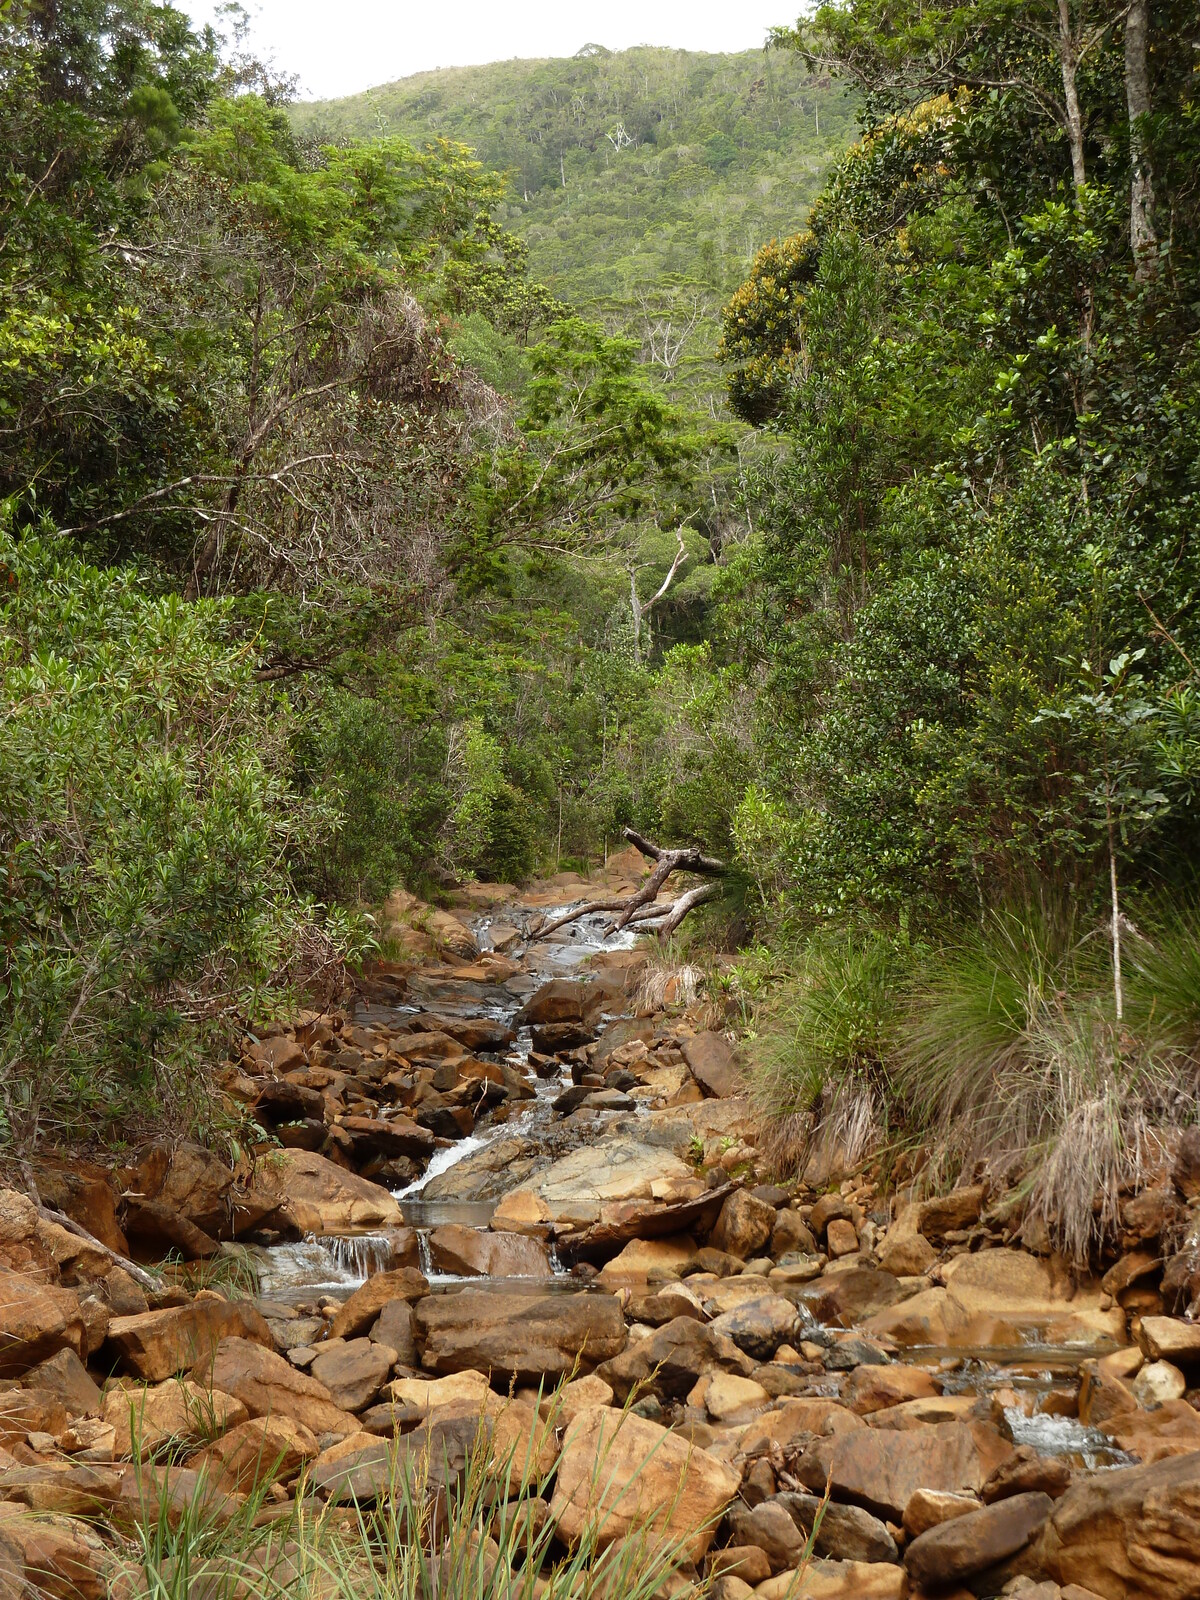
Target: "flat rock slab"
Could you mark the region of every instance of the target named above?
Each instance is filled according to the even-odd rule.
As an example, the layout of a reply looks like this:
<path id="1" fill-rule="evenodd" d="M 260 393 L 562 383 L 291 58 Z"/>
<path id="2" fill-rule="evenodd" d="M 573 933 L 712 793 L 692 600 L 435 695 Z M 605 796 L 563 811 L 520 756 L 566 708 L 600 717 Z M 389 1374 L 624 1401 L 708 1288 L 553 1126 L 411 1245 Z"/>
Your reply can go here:
<path id="1" fill-rule="evenodd" d="M 468 1289 L 455 1294 L 429 1296 L 416 1306 L 413 1321 L 414 1337 L 424 1368 L 442 1375 L 472 1369 L 532 1380 L 567 1375 L 578 1363 L 587 1369 L 616 1355 L 625 1347 L 626 1330 L 619 1302 L 610 1294 L 580 1293 L 514 1292 Z"/>
<path id="2" fill-rule="evenodd" d="M 696 1231 L 702 1234 L 710 1230 L 734 1186 L 725 1185 L 694 1199 L 671 1202 L 630 1202 L 627 1213 L 566 1236 L 560 1243 L 560 1253 L 564 1261 L 608 1261 L 632 1241 L 656 1240 Z"/>

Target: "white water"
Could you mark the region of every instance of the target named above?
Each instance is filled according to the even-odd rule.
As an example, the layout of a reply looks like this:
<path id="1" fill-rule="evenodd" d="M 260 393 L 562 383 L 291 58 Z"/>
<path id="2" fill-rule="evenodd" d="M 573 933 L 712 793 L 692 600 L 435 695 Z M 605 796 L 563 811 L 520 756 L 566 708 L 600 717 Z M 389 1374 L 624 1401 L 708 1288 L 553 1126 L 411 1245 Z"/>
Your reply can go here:
<path id="1" fill-rule="evenodd" d="M 392 1192 L 396 1199 L 401 1200 L 418 1195 L 430 1180 L 451 1168 L 466 1157 L 490 1142 L 488 1138 L 477 1134 L 472 1134 L 434 1153 L 424 1174 L 403 1188 Z"/>
<path id="2" fill-rule="evenodd" d="M 1041 1456 L 1069 1456 L 1079 1461 L 1089 1470 L 1133 1464 L 1133 1458 L 1122 1451 L 1101 1431 L 1087 1427 L 1075 1418 L 1043 1413 L 1027 1416 L 1017 1408 L 1006 1408 L 1005 1415 L 1014 1443 L 1031 1445 Z"/>

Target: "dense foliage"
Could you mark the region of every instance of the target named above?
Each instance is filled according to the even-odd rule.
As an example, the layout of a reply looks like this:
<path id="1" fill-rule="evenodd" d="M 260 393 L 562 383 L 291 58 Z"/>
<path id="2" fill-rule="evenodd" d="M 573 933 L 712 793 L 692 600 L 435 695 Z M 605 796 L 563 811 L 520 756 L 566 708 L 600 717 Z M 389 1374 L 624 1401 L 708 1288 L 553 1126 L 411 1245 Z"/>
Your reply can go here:
<path id="1" fill-rule="evenodd" d="M 945 1147 L 962 1155 L 1050 1140 L 1073 1118 L 1116 1129 L 1134 1166 L 1143 1089 L 1159 1071 L 1155 1115 L 1195 1106 L 1194 1064 L 1176 1079 L 1150 1027 L 1129 1029 L 1159 900 L 1191 896 L 1197 836 L 1197 506 L 1200 430 L 1200 207 L 1194 182 L 1200 139 L 1194 92 L 1195 15 L 1189 9 L 977 4 L 944 10 L 844 0 L 778 40 L 854 84 L 862 96 L 863 137 L 834 171 L 803 233 L 767 246 L 726 310 L 723 346 L 734 409 L 779 442 L 780 456 L 753 489 L 759 525 L 722 574 L 726 646 L 759 683 L 757 737 L 765 770 L 734 821 L 777 918 L 813 943 L 796 980 L 816 1040 L 823 1002 L 857 995 L 885 1034 L 901 1003 L 893 970 L 886 1005 L 872 1000 L 871 966 L 829 960 L 828 924 L 890 947 L 913 977 L 912 1025 L 948 1004 L 942 1055 L 904 1054 L 894 1032 L 869 1054 L 837 1048 L 791 1081 L 796 1105 L 817 1105 L 831 1073 L 865 1083 L 883 1122 L 923 1125 L 946 1109 Z M 1029 995 L 1029 1078 L 1051 1094 L 1002 1093 L 991 1057 L 976 1075 L 1012 1114 L 985 1115 L 971 1091 L 971 1034 L 946 997 L 968 992 L 1018 1027 L 1003 1000 L 1007 917 L 1032 951 L 1043 923 L 1072 928 L 1088 960 L 1061 955 L 1063 982 Z"/>

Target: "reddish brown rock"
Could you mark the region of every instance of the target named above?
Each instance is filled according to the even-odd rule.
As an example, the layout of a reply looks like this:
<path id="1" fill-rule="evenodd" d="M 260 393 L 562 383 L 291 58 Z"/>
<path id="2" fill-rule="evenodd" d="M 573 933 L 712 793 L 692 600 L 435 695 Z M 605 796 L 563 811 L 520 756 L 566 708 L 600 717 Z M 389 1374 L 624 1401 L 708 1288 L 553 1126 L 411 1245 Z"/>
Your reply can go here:
<path id="1" fill-rule="evenodd" d="M 776 1216 L 775 1208 L 756 1198 L 747 1189 L 739 1189 L 727 1196 L 709 1240 L 712 1247 L 744 1260 L 762 1250 L 769 1240 L 775 1224 Z"/>
<path id="2" fill-rule="evenodd" d="M 159 1381 L 194 1367 L 212 1353 L 222 1339 L 233 1337 L 257 1342 L 269 1348 L 274 1343 L 267 1323 L 248 1302 L 231 1302 L 215 1299 L 198 1299 L 190 1304 L 113 1319 L 109 1324 L 106 1343 L 125 1370 L 148 1381 Z"/>
<path id="3" fill-rule="evenodd" d="M 912 1495 L 920 1488 L 951 1492 L 976 1491 L 1014 1451 L 993 1427 L 979 1423 L 947 1422 L 909 1431 L 866 1429 L 819 1441 L 806 1451 L 795 1473 L 808 1489 L 819 1494 L 830 1481 L 835 1498 L 860 1505 L 886 1519 L 898 1524 Z"/>
<path id="4" fill-rule="evenodd" d="M 370 1330 L 385 1307 L 398 1299 L 411 1305 L 429 1292 L 429 1285 L 423 1274 L 411 1267 L 402 1267 L 394 1270 L 374 1274 L 348 1298 L 334 1319 L 330 1331 L 330 1338 L 352 1338 Z"/>
<path id="5" fill-rule="evenodd" d="M 965 1581 L 998 1565 L 1026 1547 L 1040 1531 L 1054 1506 L 1048 1495 L 1036 1492 L 1018 1495 L 942 1523 L 917 1537 L 905 1551 L 904 1564 L 911 1578 L 919 1584 L 942 1587 Z"/>
<path id="6" fill-rule="evenodd" d="M 316 1433 L 351 1434 L 359 1429 L 355 1417 L 335 1406 L 325 1386 L 292 1367 L 284 1358 L 260 1345 L 238 1337 L 224 1338 L 213 1354 L 196 1368 L 197 1381 L 234 1396 L 244 1404 L 251 1416 L 285 1416 Z"/>
<path id="7" fill-rule="evenodd" d="M 0 1267 L 0 1377 L 18 1376 L 61 1349 L 71 1349 L 77 1356 L 86 1357 L 86 1329 L 78 1298 L 75 1293 Z"/>

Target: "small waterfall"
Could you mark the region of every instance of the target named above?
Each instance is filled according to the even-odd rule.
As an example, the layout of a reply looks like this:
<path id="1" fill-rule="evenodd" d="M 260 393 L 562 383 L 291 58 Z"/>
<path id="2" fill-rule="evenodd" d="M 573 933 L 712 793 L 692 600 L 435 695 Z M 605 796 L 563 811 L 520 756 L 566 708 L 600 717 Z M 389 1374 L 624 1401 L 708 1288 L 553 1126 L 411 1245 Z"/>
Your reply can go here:
<path id="1" fill-rule="evenodd" d="M 310 1241 L 322 1245 L 328 1251 L 339 1270 L 362 1281 L 377 1271 L 386 1270 L 392 1260 L 394 1248 L 393 1240 L 386 1234 L 363 1234 L 347 1236 L 309 1236 Z"/>
<path id="2" fill-rule="evenodd" d="M 547 1253 L 550 1267 L 553 1274 L 557 1276 L 566 1274 L 567 1270 L 563 1264 L 559 1254 L 556 1240 L 552 1238 L 547 1241 Z"/>
<path id="3" fill-rule="evenodd" d="M 432 1261 L 429 1239 L 429 1230 L 422 1229 L 417 1232 L 420 1271 L 428 1280 L 434 1272 Z"/>

